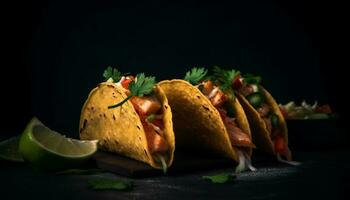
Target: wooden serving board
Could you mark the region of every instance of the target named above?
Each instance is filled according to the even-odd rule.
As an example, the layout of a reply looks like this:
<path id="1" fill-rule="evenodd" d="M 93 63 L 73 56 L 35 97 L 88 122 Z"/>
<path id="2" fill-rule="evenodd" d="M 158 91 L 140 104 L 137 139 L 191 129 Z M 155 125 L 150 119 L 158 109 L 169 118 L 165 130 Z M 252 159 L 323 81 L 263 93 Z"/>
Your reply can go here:
<path id="1" fill-rule="evenodd" d="M 125 157 L 112 153 L 102 151 L 98 151 L 93 158 L 95 160 L 97 167 L 110 172 L 129 177 L 137 178 L 138 177 L 147 177 L 152 176 L 163 175 L 162 170 L 158 170 L 151 167 L 148 164 Z M 168 169 L 167 175 L 172 175 L 195 172 L 201 170 L 218 169 L 216 168 L 232 167 L 233 170 L 235 165 L 233 161 L 228 159 L 211 156 L 200 156 L 188 155 L 177 153 L 175 157 L 173 165 Z"/>

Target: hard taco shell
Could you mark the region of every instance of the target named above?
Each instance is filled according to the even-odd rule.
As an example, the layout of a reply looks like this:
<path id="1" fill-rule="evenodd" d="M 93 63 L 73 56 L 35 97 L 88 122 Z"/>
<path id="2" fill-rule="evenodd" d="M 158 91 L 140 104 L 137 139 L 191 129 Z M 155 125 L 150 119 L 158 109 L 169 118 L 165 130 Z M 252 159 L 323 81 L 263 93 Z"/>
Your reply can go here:
<path id="1" fill-rule="evenodd" d="M 190 151 L 209 152 L 238 161 L 237 155 L 231 144 L 227 131 L 218 111 L 212 104 L 208 98 L 202 94 L 200 90 L 186 81 L 178 79 L 170 80 L 161 81 L 159 84 L 164 91 L 172 108 L 174 128 L 176 136 L 177 149 L 184 149 Z M 237 100 L 230 102 L 236 111 L 237 115 L 237 121 L 240 126 L 246 133 L 250 134 L 249 123 L 245 117 L 243 109 Z M 251 150 L 248 151 L 249 155 L 251 155 Z"/>
<path id="2" fill-rule="evenodd" d="M 122 88 L 113 83 L 103 82 L 90 92 L 89 96 L 84 105 L 81 112 L 80 123 L 80 139 L 99 139 L 99 147 L 104 150 L 117 153 L 124 156 L 128 157 L 147 163 L 153 167 L 161 170 L 161 165 L 154 160 L 149 150 L 145 132 L 144 131 L 143 126 L 139 117 L 130 101 L 128 101 L 121 106 L 113 109 L 108 109 L 108 106 L 116 104 L 126 98 L 127 96 Z M 160 87 L 156 86 L 154 92 L 162 104 L 164 128 L 164 136 L 169 145 L 169 157 L 167 165 L 172 165 L 175 146 L 175 139 L 172 124 L 172 113 L 166 97 L 164 93 Z"/>

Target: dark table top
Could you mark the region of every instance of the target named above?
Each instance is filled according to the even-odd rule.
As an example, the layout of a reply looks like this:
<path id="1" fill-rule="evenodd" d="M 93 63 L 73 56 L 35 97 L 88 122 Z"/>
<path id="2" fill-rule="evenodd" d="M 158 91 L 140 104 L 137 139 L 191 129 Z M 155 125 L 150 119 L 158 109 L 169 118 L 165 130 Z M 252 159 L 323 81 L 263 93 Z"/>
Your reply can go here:
<path id="1" fill-rule="evenodd" d="M 347 141 L 347 132 L 340 128 L 336 120 L 309 120 L 288 122 L 290 143 L 293 153 L 294 159 L 303 163 L 301 166 L 296 167 L 283 164 L 256 160 L 254 166 L 258 168 L 258 172 L 245 172 L 238 175 L 234 182 L 223 184 L 214 184 L 206 180 L 202 180 L 202 176 L 234 171 L 234 168 L 215 168 L 208 171 L 200 171 L 194 170 L 190 173 L 172 173 L 162 176 L 132 179 L 106 172 L 86 175 L 44 173 L 36 171 L 27 166 L 4 166 L 0 165 L 0 200 L 7 199 L 80 199 L 199 199 L 316 199 L 349 199 L 350 187 L 350 151 Z M 134 186 L 133 190 L 124 192 L 120 191 L 94 191 L 88 187 L 88 181 L 98 178 L 125 179 L 133 182 Z M 0 139 L 9 138 L 5 134 L 0 134 Z"/>
<path id="2" fill-rule="evenodd" d="M 202 180 L 201 176 L 226 172 L 231 172 L 234 170 L 229 168 L 183 174 L 175 174 L 171 175 L 134 179 L 130 179 L 106 172 L 87 175 L 43 173 L 34 170 L 26 166 L 2 166 L 0 171 L 1 183 L 0 189 L 1 193 L 0 199 L 105 199 L 217 199 L 346 199 L 345 196 L 350 190 L 349 184 L 350 178 L 347 172 L 350 167 L 350 159 L 348 150 L 339 150 L 315 152 L 294 152 L 295 159 L 304 163 L 300 166 L 296 167 L 275 163 L 263 163 L 257 164 L 258 172 L 246 172 L 239 174 L 234 182 L 223 184 L 214 184 L 205 180 Z M 132 191 L 94 191 L 87 186 L 88 181 L 97 178 L 113 178 L 130 180 L 134 183 L 134 187 Z"/>

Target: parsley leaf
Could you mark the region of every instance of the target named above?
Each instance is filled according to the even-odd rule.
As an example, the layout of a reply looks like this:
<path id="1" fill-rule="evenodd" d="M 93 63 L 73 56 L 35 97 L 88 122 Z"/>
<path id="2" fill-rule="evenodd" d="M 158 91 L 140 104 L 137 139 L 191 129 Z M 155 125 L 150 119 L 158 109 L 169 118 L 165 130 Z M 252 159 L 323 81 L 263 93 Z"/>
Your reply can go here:
<path id="1" fill-rule="evenodd" d="M 232 69 L 233 70 L 227 70 L 219 68 L 221 67 L 215 66 L 214 66 L 213 70 L 213 74 L 212 79 L 213 81 L 220 85 L 220 89 L 224 91 L 230 90 L 233 82 L 236 76 L 240 75 L 240 72 Z"/>
<path id="2" fill-rule="evenodd" d="M 112 66 L 108 66 L 106 70 L 103 72 L 103 76 L 105 79 L 106 82 L 108 79 L 112 79 L 113 81 L 114 82 L 118 82 L 121 78 L 122 76 L 121 71 L 120 73 L 117 69 L 110 67 Z"/>
<path id="3" fill-rule="evenodd" d="M 143 97 L 142 96 L 150 94 L 153 90 L 154 85 L 156 84 L 155 77 L 151 76 L 150 77 L 146 77 L 144 73 L 139 73 L 141 74 L 137 74 L 135 80 L 132 81 L 129 85 L 130 95 L 122 101 L 114 105 L 110 106 L 108 106 L 109 109 L 118 107 L 122 105 L 132 97 L 135 96 Z"/>
<path id="4" fill-rule="evenodd" d="M 195 67 L 193 68 L 189 71 L 186 73 L 184 80 L 185 80 L 192 84 L 193 85 L 197 84 L 200 81 L 205 77 L 208 71 L 204 68 L 197 68 Z"/>
<path id="5" fill-rule="evenodd" d="M 144 73 L 142 73 L 136 75 L 136 80 L 138 81 L 132 81 L 129 86 L 130 91 L 132 96 L 138 96 L 142 97 L 143 96 L 151 93 L 155 84 L 155 77 L 149 76 L 151 77 L 146 77 Z"/>
<path id="6" fill-rule="evenodd" d="M 202 178 L 206 180 L 210 180 L 213 183 L 218 183 L 222 184 L 220 183 L 232 182 L 236 177 L 236 175 L 228 173 L 223 173 L 225 174 L 220 174 L 209 176 L 202 176 Z"/>
<path id="7" fill-rule="evenodd" d="M 123 181 L 121 180 L 103 179 L 95 179 L 97 180 L 92 180 L 88 182 L 89 187 L 95 190 L 123 190 L 123 191 L 132 189 L 132 182 Z"/>
<path id="8" fill-rule="evenodd" d="M 260 84 L 262 80 L 263 79 L 259 76 L 258 76 L 251 74 L 246 74 L 243 76 L 244 78 L 243 80 L 245 84 Z"/>

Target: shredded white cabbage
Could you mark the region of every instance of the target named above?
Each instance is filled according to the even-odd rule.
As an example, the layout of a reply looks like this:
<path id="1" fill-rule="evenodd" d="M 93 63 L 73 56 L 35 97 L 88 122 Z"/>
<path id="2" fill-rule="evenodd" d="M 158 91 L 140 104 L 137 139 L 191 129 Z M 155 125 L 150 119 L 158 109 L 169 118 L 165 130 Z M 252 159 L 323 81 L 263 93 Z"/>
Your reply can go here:
<path id="1" fill-rule="evenodd" d="M 116 85 L 122 87 L 122 84 L 121 83 L 127 78 L 125 76 L 121 76 L 123 77 L 119 80 L 120 81 L 116 83 Z"/>
<path id="2" fill-rule="evenodd" d="M 253 92 L 258 92 L 259 90 L 258 86 L 255 84 L 250 84 L 251 88 L 252 86 Z"/>
<path id="3" fill-rule="evenodd" d="M 243 152 L 239 150 L 236 150 L 239 160 L 239 164 L 237 166 L 235 170 L 235 173 L 240 173 L 248 169 L 252 171 L 257 171 L 257 170 L 253 165 L 252 167 L 251 160 L 246 152 Z"/>
<path id="4" fill-rule="evenodd" d="M 243 172 L 246 168 L 245 164 L 246 164 L 244 155 L 241 153 L 240 154 L 238 150 L 237 152 L 239 160 L 239 162 L 235 170 L 235 173 L 239 173 Z"/>

